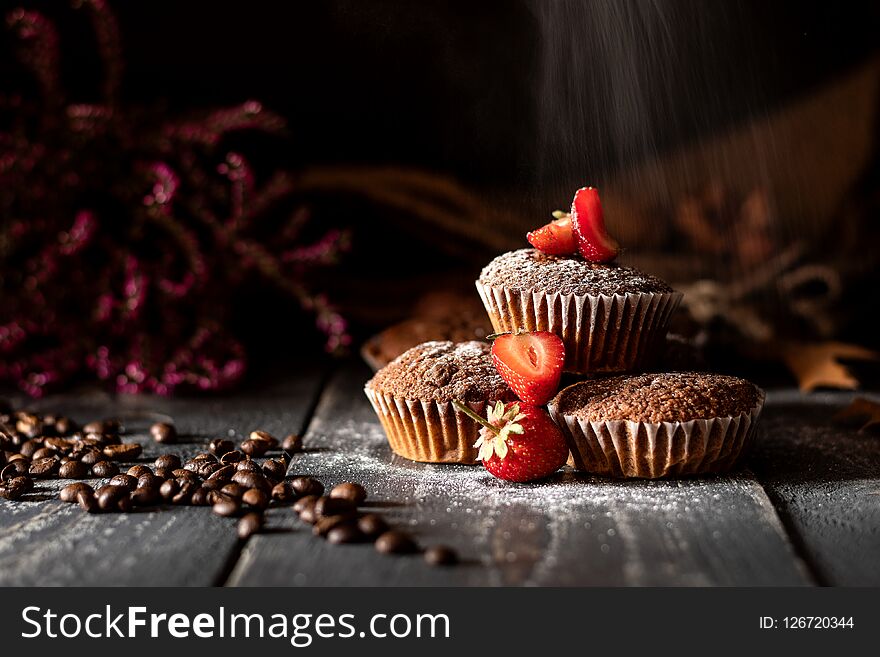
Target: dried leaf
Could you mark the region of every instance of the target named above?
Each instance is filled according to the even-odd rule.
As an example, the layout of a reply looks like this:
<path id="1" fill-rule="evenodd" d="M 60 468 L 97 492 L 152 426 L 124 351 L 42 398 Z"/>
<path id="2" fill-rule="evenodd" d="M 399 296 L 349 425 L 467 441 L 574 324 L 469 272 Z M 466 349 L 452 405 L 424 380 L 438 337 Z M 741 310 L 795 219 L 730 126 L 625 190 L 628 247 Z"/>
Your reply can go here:
<path id="1" fill-rule="evenodd" d="M 876 352 L 857 345 L 831 341 L 818 343 L 788 343 L 781 347 L 781 357 L 796 378 L 802 391 L 808 392 L 820 387 L 855 389 L 859 387 L 859 382 L 838 359 L 863 360 L 877 360 L 880 356 Z"/>
<path id="2" fill-rule="evenodd" d="M 859 428 L 859 432 L 863 432 L 873 426 L 880 426 L 880 403 L 874 401 L 863 397 L 859 397 L 854 399 L 851 403 L 839 411 L 834 416 L 834 420 L 841 420 L 854 419 L 865 420 L 864 424 Z"/>

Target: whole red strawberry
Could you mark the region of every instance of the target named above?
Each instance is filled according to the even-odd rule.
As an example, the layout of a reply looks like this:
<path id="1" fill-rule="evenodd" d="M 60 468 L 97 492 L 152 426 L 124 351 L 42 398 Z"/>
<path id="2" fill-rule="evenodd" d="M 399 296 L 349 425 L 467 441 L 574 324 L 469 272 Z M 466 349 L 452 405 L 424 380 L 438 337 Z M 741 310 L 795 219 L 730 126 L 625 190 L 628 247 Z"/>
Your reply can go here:
<path id="1" fill-rule="evenodd" d="M 520 400 L 530 405 L 543 405 L 555 395 L 558 389 L 565 359 L 565 351 L 563 342 L 557 335 L 546 331 L 501 334 L 494 339 L 491 352 L 494 364 L 500 375 L 511 388 Z"/>
<path id="2" fill-rule="evenodd" d="M 555 472 L 566 463 L 569 453 L 569 449 L 559 428 L 543 408 L 512 403 L 506 406 L 500 401 L 490 409 L 486 419 L 481 418 L 469 408 L 457 402 L 453 402 L 457 409 L 465 413 L 481 424 L 480 437 L 474 446 L 479 448 L 479 458 L 488 472 L 501 479 L 516 482 L 528 482 L 544 478 Z"/>

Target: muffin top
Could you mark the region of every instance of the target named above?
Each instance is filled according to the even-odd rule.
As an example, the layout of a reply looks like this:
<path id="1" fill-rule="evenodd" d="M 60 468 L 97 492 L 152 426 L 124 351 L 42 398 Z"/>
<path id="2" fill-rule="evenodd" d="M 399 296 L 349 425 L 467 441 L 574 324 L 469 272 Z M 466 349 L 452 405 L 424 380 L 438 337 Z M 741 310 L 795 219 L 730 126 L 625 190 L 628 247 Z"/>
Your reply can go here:
<path id="1" fill-rule="evenodd" d="M 753 384 L 741 378 L 717 374 L 688 372 L 684 373 L 661 373 L 614 377 L 577 383 L 562 390 L 551 402 L 561 414 L 573 416 L 590 421 L 626 420 L 655 423 L 735 416 L 749 412 L 757 405 L 761 395 L 760 390 Z"/>
<path id="2" fill-rule="evenodd" d="M 662 280 L 637 269 L 612 263 L 603 264 L 590 262 L 580 258 L 546 255 L 535 249 L 521 249 L 502 254 L 494 259 L 482 270 L 479 280 L 482 284 L 526 291 L 557 292 L 562 294 L 591 295 L 601 294 L 606 295 L 645 292 L 671 292 L 672 288 Z"/>
<path id="3" fill-rule="evenodd" d="M 475 402 L 494 400 L 509 401 L 516 397 L 497 372 L 490 355 L 491 345 L 485 342 L 471 341 L 455 343 L 451 341 L 432 341 L 423 343 L 408 350 L 377 372 L 366 385 L 372 390 L 410 400 L 450 401 L 455 400 Z"/>

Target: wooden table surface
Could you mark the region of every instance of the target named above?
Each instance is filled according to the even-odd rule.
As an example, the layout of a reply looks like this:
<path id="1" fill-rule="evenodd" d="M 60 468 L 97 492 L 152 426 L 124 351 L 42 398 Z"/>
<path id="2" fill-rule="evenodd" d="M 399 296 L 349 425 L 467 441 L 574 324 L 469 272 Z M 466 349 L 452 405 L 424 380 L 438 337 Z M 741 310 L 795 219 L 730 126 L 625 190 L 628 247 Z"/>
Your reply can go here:
<path id="1" fill-rule="evenodd" d="M 240 542 L 232 519 L 218 517 L 205 507 L 159 507 L 126 514 L 91 515 L 56 499 L 64 480 L 38 481 L 36 490 L 17 502 L 0 500 L 0 585 L 227 585 L 231 586 L 370 585 L 807 585 L 880 585 L 880 436 L 843 427 L 832 420 L 833 412 L 853 398 L 852 392 L 803 395 L 792 390 L 769 390 L 757 441 L 743 469 L 727 476 L 667 481 L 616 482 L 564 472 L 538 485 L 514 485 L 494 479 L 478 466 L 442 466 L 413 463 L 392 454 L 362 388 L 370 372 L 358 362 L 327 367 L 304 367 L 283 383 L 220 397 L 162 399 L 91 392 L 61 395 L 27 403 L 32 409 L 65 413 L 80 421 L 104 417 L 122 417 L 130 433 L 125 438 L 145 444 L 144 463 L 167 451 L 190 455 L 203 450 L 207 440 L 219 436 L 241 438 L 255 428 L 279 435 L 302 432 L 306 449 L 292 460 L 290 474 L 312 474 L 329 485 L 346 480 L 361 481 L 369 489 L 371 504 L 397 524 L 409 528 L 423 545 L 445 543 L 458 549 L 464 563 L 452 568 L 429 567 L 418 556 L 392 557 L 378 554 L 368 545 L 333 546 L 313 536 L 287 507 L 269 508 L 264 532 Z M 154 445 L 144 433 L 152 421 L 173 418 L 186 442 L 172 446 Z"/>

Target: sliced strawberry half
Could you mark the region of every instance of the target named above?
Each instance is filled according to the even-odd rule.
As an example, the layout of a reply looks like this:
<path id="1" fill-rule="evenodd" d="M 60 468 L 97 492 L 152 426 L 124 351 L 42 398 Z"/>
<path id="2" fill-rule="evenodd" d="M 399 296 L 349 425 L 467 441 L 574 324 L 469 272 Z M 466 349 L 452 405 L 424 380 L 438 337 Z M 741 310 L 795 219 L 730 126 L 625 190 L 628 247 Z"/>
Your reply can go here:
<path id="1" fill-rule="evenodd" d="M 557 393 L 565 359 L 565 351 L 563 342 L 557 335 L 544 331 L 525 333 L 505 334 L 495 338 L 492 347 L 492 356 L 495 367 L 520 400 L 529 405 L 543 405 Z"/>
<path id="2" fill-rule="evenodd" d="M 587 260 L 598 263 L 609 262 L 616 258 L 620 250 L 618 242 L 608 234 L 605 226 L 604 215 L 597 189 L 590 187 L 578 189 L 574 197 L 571 213 L 573 232 L 576 238 L 579 252 Z"/>
<path id="3" fill-rule="evenodd" d="M 578 252 L 577 243 L 573 231 L 571 217 L 565 213 L 563 216 L 527 234 L 528 241 L 537 249 L 543 253 L 553 255 L 569 255 Z"/>

